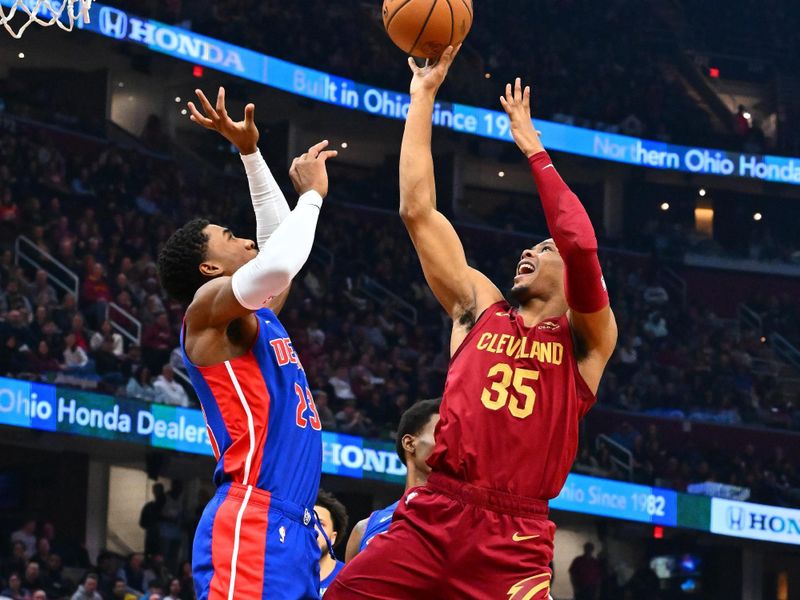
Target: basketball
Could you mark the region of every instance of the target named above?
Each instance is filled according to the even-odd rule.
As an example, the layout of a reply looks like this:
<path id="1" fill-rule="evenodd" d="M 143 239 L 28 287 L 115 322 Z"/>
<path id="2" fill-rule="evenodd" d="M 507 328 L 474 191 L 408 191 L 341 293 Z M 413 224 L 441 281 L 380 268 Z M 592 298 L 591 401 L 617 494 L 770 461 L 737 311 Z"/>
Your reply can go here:
<path id="1" fill-rule="evenodd" d="M 414 57 L 432 59 L 438 58 L 448 45 L 456 46 L 464 40 L 469 32 L 473 21 L 473 9 L 472 0 L 384 0 L 382 15 L 385 27 L 389 36 L 396 45 L 406 53 Z"/>

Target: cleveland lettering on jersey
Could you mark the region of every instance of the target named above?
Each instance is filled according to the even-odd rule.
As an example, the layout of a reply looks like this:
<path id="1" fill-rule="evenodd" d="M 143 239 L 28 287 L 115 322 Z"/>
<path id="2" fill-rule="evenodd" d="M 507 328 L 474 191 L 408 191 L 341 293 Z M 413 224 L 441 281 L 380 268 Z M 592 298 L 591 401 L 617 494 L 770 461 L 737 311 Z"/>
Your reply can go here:
<path id="1" fill-rule="evenodd" d="M 520 338 L 511 334 L 505 334 L 490 332 L 484 332 L 479 338 L 476 344 L 477 350 L 496 354 L 502 354 L 515 359 L 534 359 L 541 363 L 561 365 L 564 357 L 564 346 L 558 342 L 545 342 L 525 337 Z"/>

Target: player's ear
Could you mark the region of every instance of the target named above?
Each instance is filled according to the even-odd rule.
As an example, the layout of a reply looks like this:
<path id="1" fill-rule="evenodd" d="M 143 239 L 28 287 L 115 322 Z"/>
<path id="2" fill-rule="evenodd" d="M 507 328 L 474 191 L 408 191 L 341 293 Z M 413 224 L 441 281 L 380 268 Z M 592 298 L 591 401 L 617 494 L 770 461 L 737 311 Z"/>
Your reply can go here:
<path id="1" fill-rule="evenodd" d="M 223 269 L 220 265 L 215 262 L 204 261 L 199 267 L 200 272 L 205 276 L 211 278 L 217 277 L 223 274 Z"/>
<path id="2" fill-rule="evenodd" d="M 332 549 L 334 545 L 335 546 L 338 534 L 338 532 L 333 530 L 329 538 L 330 540 L 330 545 Z"/>
<path id="3" fill-rule="evenodd" d="M 409 434 L 403 436 L 401 442 L 402 446 L 405 452 L 407 452 L 412 455 L 416 454 L 415 453 L 415 437 Z"/>

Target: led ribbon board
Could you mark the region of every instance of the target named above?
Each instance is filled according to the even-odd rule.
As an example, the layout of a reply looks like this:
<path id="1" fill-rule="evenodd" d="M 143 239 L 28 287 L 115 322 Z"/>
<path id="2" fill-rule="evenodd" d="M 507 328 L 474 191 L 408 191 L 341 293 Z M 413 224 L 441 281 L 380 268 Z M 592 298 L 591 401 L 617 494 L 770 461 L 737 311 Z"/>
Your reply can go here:
<path id="1" fill-rule="evenodd" d="M 197 409 L 162 405 L 57 386 L 0 377 L 0 425 L 114 441 L 129 442 L 156 448 L 213 457 L 202 412 Z M 800 545 L 800 510 L 713 498 L 571 473 L 558 497 L 549 502 L 552 509 L 675 527 L 691 528 L 728 536 Z M 378 480 L 403 485 L 407 471 L 395 453 L 394 443 L 323 431 L 323 473 L 353 478 Z"/>
<path id="2" fill-rule="evenodd" d="M 116 8 L 93 3 L 90 24 L 76 23 L 77 27 L 114 39 L 144 46 L 153 51 L 195 64 L 208 67 L 296 95 L 337 106 L 391 119 L 405 119 L 410 101 L 408 94 L 386 90 L 301 66 L 154 20 L 141 18 Z M 729 177 L 737 177 L 789 184 L 800 185 L 800 158 L 740 153 L 714 149 L 676 145 L 545 121 L 537 119 L 536 124 L 548 149 L 592 158 L 650 168 Z M 435 107 L 434 124 L 462 133 L 512 143 L 508 117 L 503 112 L 455 103 L 439 102 Z M 1 5 L 10 6 L 14 0 L 0 0 Z M 396 68 L 405 69 L 403 61 L 398 58 Z"/>

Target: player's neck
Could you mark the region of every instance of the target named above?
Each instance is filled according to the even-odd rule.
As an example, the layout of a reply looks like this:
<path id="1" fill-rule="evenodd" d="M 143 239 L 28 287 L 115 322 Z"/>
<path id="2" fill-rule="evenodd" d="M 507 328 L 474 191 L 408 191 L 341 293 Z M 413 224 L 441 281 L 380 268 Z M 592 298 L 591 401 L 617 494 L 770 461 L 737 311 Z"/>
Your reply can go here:
<path id="1" fill-rule="evenodd" d="M 336 565 L 336 561 L 332 558 L 329 552 L 327 552 L 320 558 L 320 579 L 322 580 L 326 578 L 331 574 L 334 569 Z"/>
<path id="2" fill-rule="evenodd" d="M 413 487 L 422 486 L 427 483 L 427 474 L 416 468 L 413 462 L 409 461 L 407 464 L 407 472 L 405 489 L 407 490 Z"/>
<path id="3" fill-rule="evenodd" d="M 556 296 L 549 298 L 532 298 L 519 308 L 519 312 L 523 319 L 525 325 L 529 327 L 541 322 L 546 319 L 563 315 L 567 312 L 568 306 L 563 296 Z"/>

